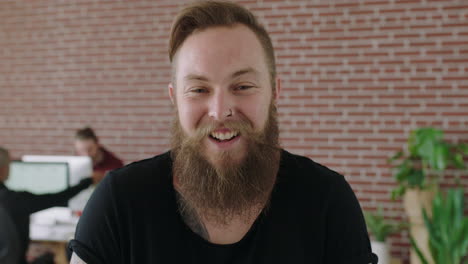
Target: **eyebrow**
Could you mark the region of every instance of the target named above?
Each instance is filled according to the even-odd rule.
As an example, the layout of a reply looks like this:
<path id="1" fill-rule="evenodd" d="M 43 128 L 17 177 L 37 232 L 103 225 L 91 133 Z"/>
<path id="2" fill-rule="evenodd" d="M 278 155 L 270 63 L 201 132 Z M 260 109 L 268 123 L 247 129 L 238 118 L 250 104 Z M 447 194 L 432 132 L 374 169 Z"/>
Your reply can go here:
<path id="1" fill-rule="evenodd" d="M 251 73 L 256 75 L 258 72 L 257 70 L 251 67 L 247 67 L 247 68 L 242 69 L 235 72 L 230 75 L 231 79 L 233 79 L 243 75 Z M 184 80 L 188 81 L 193 80 L 204 81 L 208 82 L 210 80 L 205 76 L 197 74 L 189 74 L 184 77 Z"/>
<path id="2" fill-rule="evenodd" d="M 251 67 L 247 67 L 247 68 L 239 70 L 239 71 L 234 72 L 231 76 L 232 79 L 236 78 L 245 74 L 247 74 L 251 73 L 257 75 L 258 73 L 259 72 L 255 69 Z"/>
<path id="3" fill-rule="evenodd" d="M 189 74 L 184 77 L 184 80 L 188 81 L 193 80 L 205 81 L 209 81 L 210 80 L 206 77 L 202 75 L 194 74 Z"/>

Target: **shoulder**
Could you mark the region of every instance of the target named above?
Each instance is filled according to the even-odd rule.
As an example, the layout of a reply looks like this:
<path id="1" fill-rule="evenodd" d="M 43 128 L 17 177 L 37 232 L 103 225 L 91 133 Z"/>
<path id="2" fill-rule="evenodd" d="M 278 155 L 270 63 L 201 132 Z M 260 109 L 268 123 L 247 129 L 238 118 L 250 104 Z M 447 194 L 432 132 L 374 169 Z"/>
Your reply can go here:
<path id="1" fill-rule="evenodd" d="M 120 168 L 123 164 L 122 160 L 118 158 L 115 154 L 107 149 L 103 146 L 100 146 L 100 149 L 101 151 L 104 155 L 104 160 L 107 162 L 118 163 L 121 165 L 119 166 Z"/>
<path id="2" fill-rule="evenodd" d="M 154 157 L 131 163 L 125 166 L 112 171 L 111 174 L 116 175 L 121 175 L 117 177 L 122 177 L 125 175 L 133 174 L 137 173 L 139 175 L 146 175 L 166 171 L 171 168 L 172 164 L 172 160 L 170 156 L 170 152 L 169 151 L 162 154 L 155 156 Z"/>
<path id="3" fill-rule="evenodd" d="M 344 177 L 344 176 L 335 171 L 304 156 L 295 155 L 283 150 L 281 159 L 280 170 L 278 176 L 276 189 L 289 194 L 290 199 L 297 199 L 298 203 L 308 203 L 327 204 L 331 203 L 336 199 L 342 199 L 337 197 L 342 197 L 347 196 L 349 186 Z"/>
<path id="4" fill-rule="evenodd" d="M 131 163 L 121 168 L 112 171 L 104 178 L 104 183 L 119 193 L 144 191 L 156 188 L 167 188 L 168 184 L 172 182 L 172 160 L 170 156 L 170 151 L 151 158 Z"/>
<path id="5" fill-rule="evenodd" d="M 329 209 L 342 214 L 345 212 L 356 214 L 360 213 L 359 203 L 351 187 L 343 175 L 306 157 L 291 154 L 286 152 L 285 159 L 288 167 L 292 167 L 295 172 L 295 182 L 303 197 L 314 198 L 312 199 L 318 201 L 320 200 L 327 204 Z"/>
<path id="6" fill-rule="evenodd" d="M 82 216 L 86 223 L 92 223 L 103 217 L 113 216 L 110 218 L 127 219 L 128 215 L 132 215 L 144 207 L 144 211 L 154 209 L 157 203 L 164 204 L 168 199 L 172 187 L 171 183 L 170 164 L 170 154 L 168 152 L 151 158 L 132 163 L 124 167 L 112 171 L 99 183 L 87 204 Z"/>
<path id="7" fill-rule="evenodd" d="M 289 176 L 287 177 L 296 177 L 306 182 L 311 182 L 334 183 L 344 181 L 344 177 L 337 172 L 319 163 L 318 163 L 307 157 L 293 154 L 283 149 L 281 156 L 280 172 Z"/>

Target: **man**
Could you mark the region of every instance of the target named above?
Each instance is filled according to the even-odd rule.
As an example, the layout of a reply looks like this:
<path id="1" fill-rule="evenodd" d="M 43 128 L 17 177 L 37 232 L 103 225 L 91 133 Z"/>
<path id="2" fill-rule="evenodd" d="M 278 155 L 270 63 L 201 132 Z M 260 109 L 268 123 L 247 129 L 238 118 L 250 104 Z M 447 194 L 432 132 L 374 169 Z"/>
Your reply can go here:
<path id="1" fill-rule="evenodd" d="M 198 2 L 182 11 L 176 18 L 171 34 L 169 55 L 173 68 L 172 82 L 169 86 L 169 95 L 177 109 L 172 134 L 172 151 L 147 160 L 138 162 L 113 172 L 102 182 L 91 199 L 78 225 L 75 239 L 69 244 L 74 252 L 71 263 L 313 263 L 330 263 L 365 264 L 375 262 L 359 204 L 351 189 L 342 176 L 304 157 L 293 155 L 279 148 L 276 106 L 280 85 L 276 77 L 273 49 L 268 34 L 249 11 L 235 4 L 226 2 Z"/>
<path id="2" fill-rule="evenodd" d="M 123 162 L 112 153 L 99 144 L 98 138 L 92 129 L 86 126 L 85 128 L 78 130 L 75 135 L 75 149 L 77 154 L 81 156 L 88 156 L 92 159 L 93 163 L 93 178 L 97 179 L 98 182 L 103 179 L 106 173 L 111 170 L 119 168 L 123 166 Z"/>
<path id="3" fill-rule="evenodd" d="M 94 181 L 90 178 L 82 179 L 79 184 L 75 186 L 58 193 L 52 194 L 37 195 L 27 192 L 18 192 L 10 190 L 5 186 L 4 182 L 8 179 L 9 175 L 10 158 L 9 153 L 6 149 L 0 147 L 0 207 L 3 207 L 7 213 L 11 221 L 9 221 L 14 223 L 19 242 L 19 258 L 11 264 L 26 263 L 26 253 L 29 243 L 29 232 L 30 214 L 52 207 L 57 206 L 66 202 L 81 191 L 89 187 Z M 0 251 L 8 250 L 10 245 L 2 245 L 6 248 L 0 248 Z"/>

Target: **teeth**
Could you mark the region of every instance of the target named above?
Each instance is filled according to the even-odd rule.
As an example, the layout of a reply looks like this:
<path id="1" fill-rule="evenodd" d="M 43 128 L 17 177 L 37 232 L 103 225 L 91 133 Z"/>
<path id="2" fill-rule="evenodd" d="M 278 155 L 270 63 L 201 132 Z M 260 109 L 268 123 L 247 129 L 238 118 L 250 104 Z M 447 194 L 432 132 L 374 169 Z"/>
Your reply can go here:
<path id="1" fill-rule="evenodd" d="M 229 140 L 238 135 L 238 132 L 234 132 L 233 131 L 225 133 L 213 132 L 212 131 L 211 136 L 219 140 Z"/>

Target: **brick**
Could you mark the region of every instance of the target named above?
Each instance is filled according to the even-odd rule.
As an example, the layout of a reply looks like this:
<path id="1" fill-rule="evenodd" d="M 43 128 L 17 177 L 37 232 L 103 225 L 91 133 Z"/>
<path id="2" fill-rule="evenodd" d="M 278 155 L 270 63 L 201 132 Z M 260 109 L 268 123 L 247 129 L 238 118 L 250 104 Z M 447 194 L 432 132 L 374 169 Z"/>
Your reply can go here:
<path id="1" fill-rule="evenodd" d="M 426 51 L 426 54 L 429 55 L 454 55 L 455 50 L 430 50 Z"/>
<path id="2" fill-rule="evenodd" d="M 405 39 L 412 38 L 419 38 L 420 36 L 420 34 L 418 33 L 407 33 L 403 34 L 396 34 L 395 33 L 394 38 L 398 39 L 401 38 Z"/>
<path id="3" fill-rule="evenodd" d="M 456 10 L 463 10 L 467 8 L 468 8 L 468 5 L 455 5 L 451 6 L 445 6 L 441 8 L 445 11 Z"/>
<path id="4" fill-rule="evenodd" d="M 364 7 L 365 6 L 380 5 L 385 5 L 389 4 L 389 1 L 383 0 L 369 0 L 371 1 L 367 1 L 363 2 Z"/>
<path id="5" fill-rule="evenodd" d="M 379 10 L 379 13 L 383 14 L 392 13 L 401 14 L 405 13 L 406 9 L 404 8 L 394 8 L 390 9 L 383 9 Z"/>
<path id="6" fill-rule="evenodd" d="M 413 12 L 435 12 L 437 11 L 437 7 L 418 7 L 416 8 L 410 8 L 410 11 Z"/>
<path id="7" fill-rule="evenodd" d="M 357 27 L 355 28 L 349 28 L 348 31 L 351 32 L 357 32 L 368 31 L 372 31 L 373 29 L 373 27 Z"/>
<path id="8" fill-rule="evenodd" d="M 343 12 L 319 12 L 319 16 L 323 17 L 327 17 L 342 16 L 343 14 Z"/>
<path id="9" fill-rule="evenodd" d="M 468 58 L 457 59 L 451 58 L 445 58 L 447 59 L 443 59 L 443 63 L 458 63 L 462 64 L 468 62 Z"/>
<path id="10" fill-rule="evenodd" d="M 441 115 L 444 116 L 457 116 L 466 117 L 468 114 L 466 111 L 464 112 L 442 112 Z M 456 131 L 458 132 L 454 132 L 458 134 L 460 132 Z"/>
<path id="11" fill-rule="evenodd" d="M 314 9 L 329 8 L 332 6 L 329 4 L 312 4 L 306 3 L 306 8 Z"/>
<path id="12" fill-rule="evenodd" d="M 442 41 L 442 45 L 445 46 L 464 46 L 468 45 L 468 41 Z"/>
<path id="13" fill-rule="evenodd" d="M 421 3 L 424 1 L 418 0 L 395 0 L 395 3 L 398 4 L 410 4 Z"/>
<path id="14" fill-rule="evenodd" d="M 405 43 L 399 42 L 395 42 L 393 43 L 382 43 L 377 45 L 381 48 L 403 48 L 404 44 Z M 367 48 L 371 48 L 370 44 Z"/>

